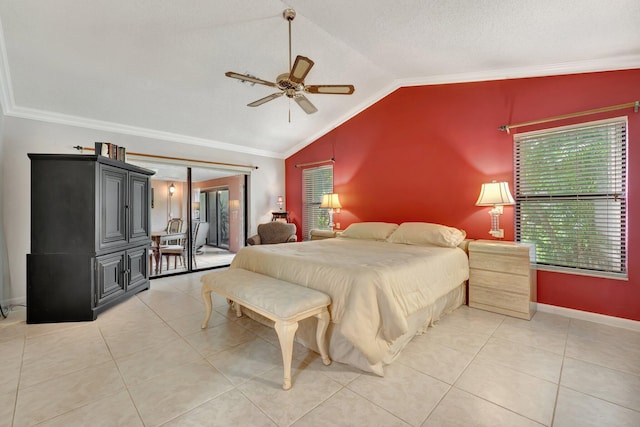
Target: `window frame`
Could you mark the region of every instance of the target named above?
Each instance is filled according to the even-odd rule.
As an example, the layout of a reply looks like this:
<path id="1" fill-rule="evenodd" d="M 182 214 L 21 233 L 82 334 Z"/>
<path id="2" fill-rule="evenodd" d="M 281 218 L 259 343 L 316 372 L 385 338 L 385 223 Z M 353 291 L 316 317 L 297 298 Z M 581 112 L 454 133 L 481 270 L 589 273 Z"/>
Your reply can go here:
<path id="1" fill-rule="evenodd" d="M 321 203 L 323 194 L 333 193 L 333 164 L 305 168 L 302 172 L 302 241 L 310 240 L 310 231 L 313 229 L 326 230 L 330 230 L 329 223 L 329 213 L 327 209 L 322 209 L 319 207 Z M 330 176 L 321 177 L 326 171 L 330 171 Z M 311 180 L 314 188 L 307 188 Z"/>
<path id="2" fill-rule="evenodd" d="M 514 232 L 516 241 L 536 244 L 537 269 L 580 275 L 628 280 L 628 243 L 627 239 L 628 213 L 628 116 L 604 119 L 516 134 L 513 136 L 514 176 Z M 553 220 L 571 215 L 579 216 L 585 210 L 591 214 L 580 218 L 587 218 L 587 224 L 596 228 L 578 229 L 570 249 L 561 250 L 542 243 L 544 236 L 535 225 L 526 226 L 526 216 L 538 215 L 553 225 Z M 527 160 L 525 150 L 535 143 L 539 146 L 545 161 L 554 158 L 562 171 L 562 161 L 569 163 L 572 155 L 575 165 L 582 165 L 577 159 L 588 149 L 601 149 L 607 146 L 608 162 L 590 164 L 595 172 L 605 174 L 585 174 L 582 167 L 576 167 L 575 172 L 560 181 L 554 170 L 553 176 L 543 169 L 528 168 L 522 163 L 531 162 L 541 154 L 531 154 Z M 592 138 L 587 134 L 592 128 L 610 132 L 607 144 L 602 144 L 602 138 Z M 597 178 L 606 175 L 607 192 L 594 186 Z M 563 150 L 556 157 L 549 157 L 551 149 L 542 144 L 555 144 L 557 150 Z M 555 232 L 566 232 L 570 230 L 565 219 Z M 598 160 L 602 154 L 593 154 L 585 160 Z M 604 241 L 606 245 L 597 251 L 590 250 Z M 573 184 L 573 192 L 559 192 Z M 580 248 L 589 248 L 583 259 Z M 546 255 L 540 256 L 540 249 L 546 249 Z M 566 207 L 564 216 L 562 205 Z M 620 252 L 612 252 L 618 248 Z"/>

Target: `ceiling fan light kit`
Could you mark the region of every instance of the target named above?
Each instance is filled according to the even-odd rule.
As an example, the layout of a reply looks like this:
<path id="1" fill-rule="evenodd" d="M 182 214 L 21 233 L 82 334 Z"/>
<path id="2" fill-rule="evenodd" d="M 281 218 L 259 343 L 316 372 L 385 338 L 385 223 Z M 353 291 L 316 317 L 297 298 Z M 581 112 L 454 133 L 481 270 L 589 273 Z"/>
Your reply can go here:
<path id="1" fill-rule="evenodd" d="M 355 89 L 353 85 L 305 85 L 304 80 L 315 63 L 309 58 L 298 54 L 292 66 L 291 39 L 291 22 L 295 19 L 296 13 L 294 9 L 288 8 L 283 11 L 283 18 L 288 21 L 289 27 L 289 72 L 281 74 L 276 78 L 276 83 L 267 81 L 248 74 L 243 74 L 229 71 L 224 74 L 228 77 L 234 78 L 244 82 L 263 85 L 279 89 L 280 91 L 267 96 L 250 103 L 246 105 L 253 108 L 285 95 L 289 98 L 295 100 L 305 113 L 310 114 L 317 112 L 317 109 L 303 93 L 319 94 L 350 95 L 354 93 Z"/>

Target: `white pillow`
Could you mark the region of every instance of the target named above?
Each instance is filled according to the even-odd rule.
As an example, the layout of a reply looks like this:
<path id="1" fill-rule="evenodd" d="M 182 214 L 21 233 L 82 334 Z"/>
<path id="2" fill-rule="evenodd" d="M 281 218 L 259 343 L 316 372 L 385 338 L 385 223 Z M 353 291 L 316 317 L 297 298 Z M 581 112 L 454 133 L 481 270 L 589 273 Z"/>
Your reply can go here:
<path id="1" fill-rule="evenodd" d="M 348 226 L 338 237 L 347 238 L 385 241 L 398 227 L 398 225 L 394 223 L 376 222 L 364 222 L 360 223 L 354 223 Z"/>
<path id="2" fill-rule="evenodd" d="M 466 238 L 466 231 L 438 224 L 419 222 L 404 222 L 387 238 L 387 242 L 414 245 L 434 245 L 446 247 L 456 247 Z"/>

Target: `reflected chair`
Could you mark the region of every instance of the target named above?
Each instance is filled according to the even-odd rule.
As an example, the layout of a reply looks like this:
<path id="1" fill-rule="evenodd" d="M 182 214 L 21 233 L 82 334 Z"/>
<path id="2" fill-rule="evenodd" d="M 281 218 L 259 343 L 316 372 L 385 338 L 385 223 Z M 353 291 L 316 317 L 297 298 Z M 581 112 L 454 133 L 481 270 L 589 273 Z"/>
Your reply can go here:
<path id="1" fill-rule="evenodd" d="M 168 221 L 166 231 L 168 233 L 180 233 L 182 230 L 183 224 L 183 220 L 180 218 L 173 218 Z M 172 241 L 167 241 L 167 244 L 171 244 L 175 245 L 180 243 L 176 240 L 170 240 Z"/>
<path id="2" fill-rule="evenodd" d="M 257 234 L 247 239 L 247 245 L 275 244 L 280 243 L 296 242 L 297 240 L 296 231 L 297 229 L 295 224 L 291 223 L 285 223 L 277 221 L 273 221 L 268 223 L 258 225 L 257 230 Z"/>
<path id="3" fill-rule="evenodd" d="M 192 246 L 193 262 L 195 269 L 197 266 L 196 255 L 204 253 L 203 248 L 206 242 L 207 237 L 209 229 L 209 223 L 203 222 L 197 224 L 194 231 L 194 235 L 192 241 Z"/>
<path id="4" fill-rule="evenodd" d="M 178 259 L 180 259 L 181 265 L 185 266 L 186 237 L 186 236 L 176 240 L 178 242 L 175 244 L 161 245 L 159 249 L 159 271 L 161 274 L 162 270 L 163 257 L 165 257 L 167 261 L 167 271 L 170 267 L 170 257 L 174 257 L 174 269 L 177 269 Z"/>

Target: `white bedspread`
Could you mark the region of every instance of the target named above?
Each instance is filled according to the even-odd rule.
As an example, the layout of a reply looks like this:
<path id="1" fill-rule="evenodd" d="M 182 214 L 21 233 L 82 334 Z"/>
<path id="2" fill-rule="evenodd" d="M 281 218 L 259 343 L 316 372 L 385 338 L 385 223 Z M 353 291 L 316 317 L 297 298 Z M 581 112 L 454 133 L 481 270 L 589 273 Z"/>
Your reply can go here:
<path id="1" fill-rule="evenodd" d="M 230 268 L 241 268 L 322 291 L 331 297 L 331 318 L 344 336 L 373 364 L 380 362 L 395 339 L 408 331 L 406 316 L 429 305 L 468 279 L 468 258 L 462 249 L 431 246 L 415 246 L 375 241 L 340 238 L 315 241 L 245 247 L 237 253 Z"/>

